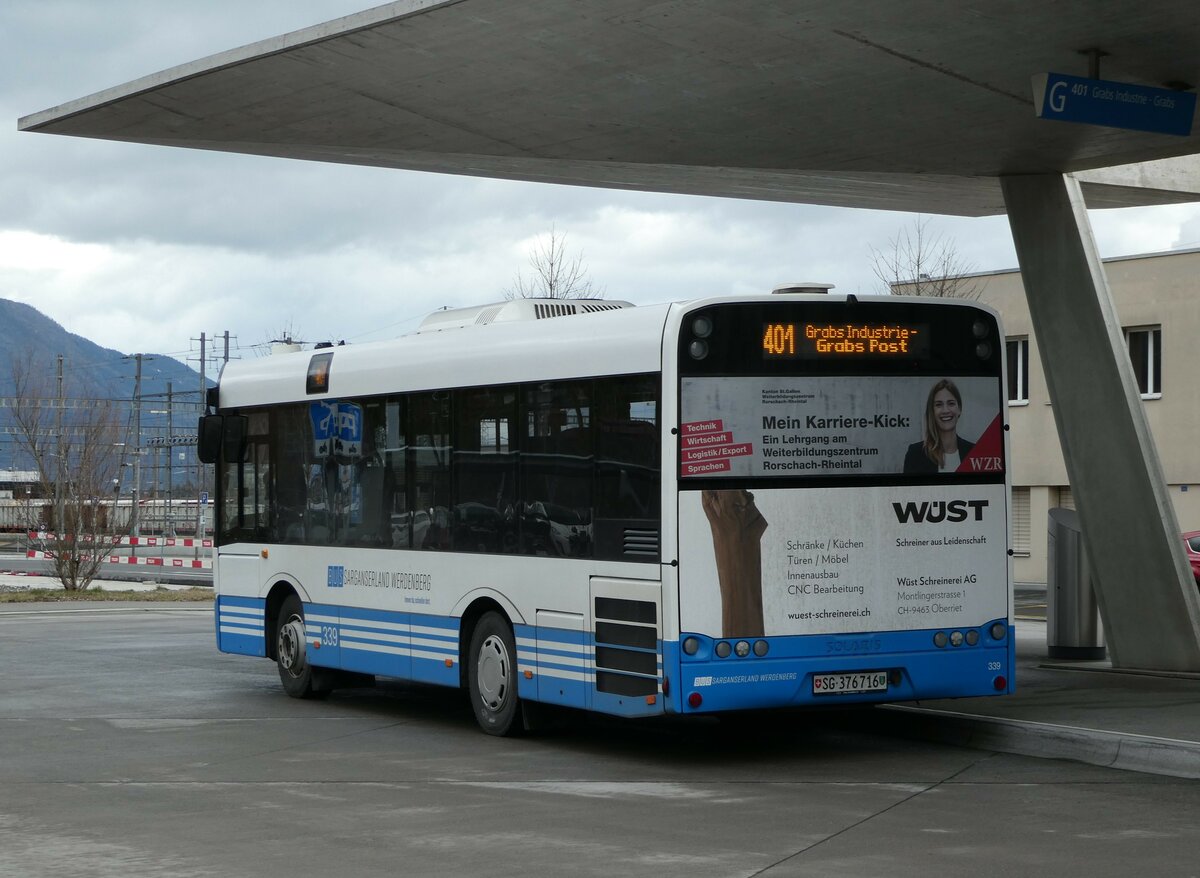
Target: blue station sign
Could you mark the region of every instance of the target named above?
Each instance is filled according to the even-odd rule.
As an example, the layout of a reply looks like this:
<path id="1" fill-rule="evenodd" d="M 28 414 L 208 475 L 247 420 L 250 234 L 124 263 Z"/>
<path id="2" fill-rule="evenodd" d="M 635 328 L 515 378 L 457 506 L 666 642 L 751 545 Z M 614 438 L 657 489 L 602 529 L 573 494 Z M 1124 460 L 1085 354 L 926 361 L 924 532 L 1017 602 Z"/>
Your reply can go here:
<path id="1" fill-rule="evenodd" d="M 1191 135 L 1196 105 L 1196 94 L 1188 92 L 1052 73 L 1033 76 L 1034 107 L 1038 118 L 1141 131 L 1186 136 Z"/>

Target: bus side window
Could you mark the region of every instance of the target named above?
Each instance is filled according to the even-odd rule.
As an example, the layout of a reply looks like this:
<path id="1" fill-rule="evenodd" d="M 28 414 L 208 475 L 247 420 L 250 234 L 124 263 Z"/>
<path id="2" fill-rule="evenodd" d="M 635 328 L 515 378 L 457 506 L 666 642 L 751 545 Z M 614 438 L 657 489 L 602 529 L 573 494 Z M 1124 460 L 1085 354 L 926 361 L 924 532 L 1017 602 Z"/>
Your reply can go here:
<path id="1" fill-rule="evenodd" d="M 408 399 L 411 435 L 409 453 L 412 459 L 412 482 L 409 495 L 412 499 L 412 548 L 431 550 L 446 550 L 450 548 L 450 452 L 450 395 L 447 391 L 412 394 Z"/>
<path id="2" fill-rule="evenodd" d="M 244 456 L 240 462 L 226 462 L 225 523 L 223 542 L 245 539 L 259 540 L 272 538 L 271 528 L 273 519 L 269 493 L 272 489 L 268 427 L 268 416 L 264 411 L 249 414 Z"/>
<path id="3" fill-rule="evenodd" d="M 413 517 L 410 510 L 408 494 L 408 452 L 404 397 L 395 397 L 387 399 L 385 418 L 386 441 L 377 451 L 388 470 L 387 480 L 390 490 L 386 490 L 384 500 L 390 538 L 385 544 L 395 548 L 413 548 Z"/>
<path id="4" fill-rule="evenodd" d="M 292 405 L 270 411 L 270 445 L 271 451 L 274 519 L 273 526 L 273 540 L 289 543 L 303 543 L 306 538 L 305 520 L 308 496 L 307 464 L 311 453 L 311 443 L 308 438 L 307 417 L 304 407 Z"/>
<path id="5" fill-rule="evenodd" d="M 363 422 L 361 459 L 353 467 L 352 481 L 356 506 L 351 521 L 348 543 L 361 546 L 375 546 L 390 545 L 390 516 L 392 484 L 391 473 L 384 460 L 387 437 L 385 406 L 381 401 L 362 405 Z"/>
<path id="6" fill-rule="evenodd" d="M 657 416 L 658 383 L 655 376 L 640 376 L 596 380 L 596 517 L 595 536 L 597 557 L 629 560 L 626 535 L 635 530 L 641 537 L 651 533 L 656 540 L 660 523 L 660 455 Z M 650 554 L 638 553 L 636 560 L 657 560 L 657 551 Z"/>
<path id="7" fill-rule="evenodd" d="M 516 513 L 517 494 L 516 415 L 517 392 L 513 387 L 490 389 L 456 390 L 454 406 L 455 427 L 453 441 L 454 488 L 455 492 L 451 518 L 451 543 L 456 551 L 499 553 L 513 553 L 517 550 Z"/>
<path id="8" fill-rule="evenodd" d="M 524 420 L 521 454 L 522 511 L 521 550 L 523 554 L 541 554 L 580 558 L 592 556 L 593 487 L 592 380 L 534 384 L 525 388 L 522 413 Z"/>

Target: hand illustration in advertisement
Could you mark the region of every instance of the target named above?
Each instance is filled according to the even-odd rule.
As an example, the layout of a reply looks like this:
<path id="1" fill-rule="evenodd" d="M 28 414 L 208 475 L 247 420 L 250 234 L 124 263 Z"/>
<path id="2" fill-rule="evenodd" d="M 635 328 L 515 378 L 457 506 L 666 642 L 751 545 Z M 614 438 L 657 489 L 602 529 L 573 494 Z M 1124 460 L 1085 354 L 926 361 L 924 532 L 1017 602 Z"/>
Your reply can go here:
<path id="1" fill-rule="evenodd" d="M 722 604 L 722 637 L 755 637 L 764 635 L 763 604 L 761 578 L 761 537 L 769 525 L 755 504 L 753 495 L 744 489 L 729 490 L 705 490 L 701 492 L 701 504 L 711 528 Z"/>

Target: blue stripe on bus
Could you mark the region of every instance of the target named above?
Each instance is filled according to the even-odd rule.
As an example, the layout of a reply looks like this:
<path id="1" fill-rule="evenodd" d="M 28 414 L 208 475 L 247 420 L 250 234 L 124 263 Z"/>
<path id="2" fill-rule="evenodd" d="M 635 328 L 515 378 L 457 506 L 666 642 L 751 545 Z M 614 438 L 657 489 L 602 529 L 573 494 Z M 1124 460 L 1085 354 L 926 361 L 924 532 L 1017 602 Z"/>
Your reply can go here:
<path id="1" fill-rule="evenodd" d="M 588 707 L 594 682 L 590 669 L 594 649 L 585 631 L 557 629 L 518 624 L 513 631 L 517 641 L 518 663 L 518 691 L 522 698 L 580 708 Z"/>
<path id="2" fill-rule="evenodd" d="M 309 635 L 309 658 L 314 664 L 336 667 L 357 672 L 457 687 L 459 683 L 458 648 L 460 621 L 455 618 L 323 604 L 305 605 L 306 616 L 320 620 Z M 313 634 L 322 637 L 336 632 L 337 644 L 322 643 L 322 649 L 313 649 Z"/>
<path id="3" fill-rule="evenodd" d="M 249 655 L 261 657 L 266 655 L 265 640 L 265 600 L 221 595 L 217 597 L 214 608 L 214 624 L 218 647 L 221 652 Z"/>
<path id="4" fill-rule="evenodd" d="M 519 626 L 516 631 L 520 671 L 532 673 L 532 679 L 521 691 L 521 696 L 545 702 L 627 716 L 660 715 L 664 710 L 662 699 L 656 696 L 651 703 L 646 696 L 619 696 L 597 691 L 595 659 L 597 646 L 594 633 L 585 631 Z M 602 669 L 610 674 L 658 681 L 663 676 L 663 664 L 660 651 L 663 645 L 659 640 L 657 649 L 625 649 L 621 647 L 610 647 L 618 650 L 656 656 L 656 672 L 652 675 Z"/>
<path id="5" fill-rule="evenodd" d="M 461 619 L 455 618 L 322 604 L 305 604 L 307 657 L 313 665 L 455 687 L 460 685 L 459 646 Z M 519 625 L 515 626 L 518 694 L 523 698 L 629 716 L 642 716 L 663 713 L 664 703 L 661 691 L 651 706 L 644 697 L 619 696 L 595 692 L 595 638 L 592 632 Z M 265 599 L 219 596 L 215 613 L 220 651 L 265 656 Z M 660 651 L 672 645 L 659 641 L 659 650 L 637 649 L 628 651 L 658 655 L 657 675 L 661 680 L 664 664 Z M 625 676 L 651 678 L 646 675 L 625 672 Z"/>

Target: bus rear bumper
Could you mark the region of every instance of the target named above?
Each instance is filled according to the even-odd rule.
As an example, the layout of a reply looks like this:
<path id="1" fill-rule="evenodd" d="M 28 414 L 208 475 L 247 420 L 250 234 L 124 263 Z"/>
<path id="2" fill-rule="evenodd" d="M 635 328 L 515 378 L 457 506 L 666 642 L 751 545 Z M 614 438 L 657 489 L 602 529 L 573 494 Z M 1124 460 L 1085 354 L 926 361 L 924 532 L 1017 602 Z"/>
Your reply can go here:
<path id="1" fill-rule="evenodd" d="M 767 645 L 765 656 L 755 654 L 753 639 L 738 653 L 738 641 L 733 641 L 725 658 L 718 657 L 715 641 L 702 642 L 696 653 L 688 656 L 678 643 L 664 643 L 664 665 L 679 669 L 671 686 L 673 706 L 681 714 L 801 707 L 835 707 L 853 704 L 1001 695 L 1014 692 L 1015 648 L 1011 625 L 1005 624 L 1007 635 L 997 640 L 985 634 L 973 644 L 933 646 L 934 632 L 910 632 L 867 635 L 859 639 L 872 648 L 862 654 L 847 655 L 836 647 L 847 643 L 845 636 L 763 638 Z M 989 632 L 992 622 L 980 629 Z"/>

